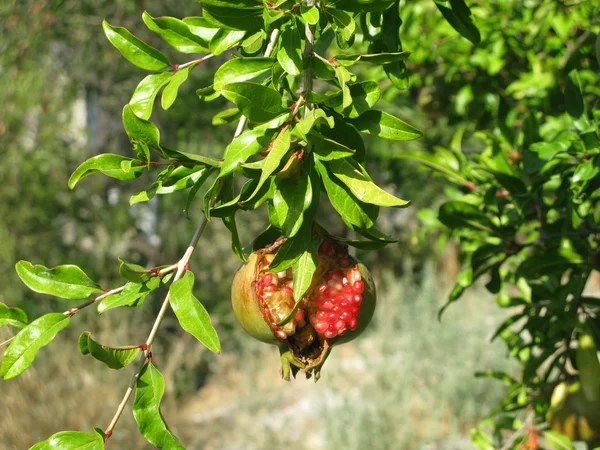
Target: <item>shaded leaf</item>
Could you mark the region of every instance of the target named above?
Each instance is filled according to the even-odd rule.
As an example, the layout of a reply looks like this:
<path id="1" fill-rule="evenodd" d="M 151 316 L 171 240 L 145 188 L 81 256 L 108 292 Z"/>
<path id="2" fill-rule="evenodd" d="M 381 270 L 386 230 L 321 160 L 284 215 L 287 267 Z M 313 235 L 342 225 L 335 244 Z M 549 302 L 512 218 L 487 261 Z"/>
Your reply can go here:
<path id="1" fill-rule="evenodd" d="M 471 18 L 471 12 L 469 8 L 463 0 L 450 0 L 450 7 L 446 6 L 444 1 L 436 1 L 434 2 L 444 17 L 452 27 L 464 37 L 466 38 L 476 45 L 480 43 L 481 37 L 478 29 Z"/>
<path id="2" fill-rule="evenodd" d="M 92 339 L 90 332 L 85 332 L 80 336 L 79 343 L 81 354 L 89 354 L 99 361 L 103 362 L 105 364 L 110 368 L 115 369 L 120 369 L 133 362 L 140 352 L 140 348 L 122 347 L 110 347 L 102 345 Z"/>

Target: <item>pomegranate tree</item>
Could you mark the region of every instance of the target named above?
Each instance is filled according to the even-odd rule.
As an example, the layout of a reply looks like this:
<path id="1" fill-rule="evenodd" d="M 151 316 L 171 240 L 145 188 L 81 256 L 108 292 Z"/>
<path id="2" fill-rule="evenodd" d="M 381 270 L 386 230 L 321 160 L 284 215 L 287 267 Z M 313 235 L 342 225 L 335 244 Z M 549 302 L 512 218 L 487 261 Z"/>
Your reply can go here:
<path id="1" fill-rule="evenodd" d="M 313 372 L 317 381 L 323 363 L 334 345 L 347 342 L 359 336 L 369 323 L 374 313 L 376 301 L 375 286 L 366 267 L 348 254 L 348 248 L 327 238 L 320 246 L 318 256 L 318 267 L 313 276 L 310 287 L 302 298 L 295 299 L 293 295 L 294 274 L 291 267 L 279 272 L 270 271 L 270 266 L 282 242 L 254 252 L 235 276 L 232 288 L 232 303 L 235 314 L 244 329 L 256 339 L 279 346 L 282 354 L 282 376 L 288 380 L 291 371 L 294 375 L 301 369 L 309 378 Z"/>

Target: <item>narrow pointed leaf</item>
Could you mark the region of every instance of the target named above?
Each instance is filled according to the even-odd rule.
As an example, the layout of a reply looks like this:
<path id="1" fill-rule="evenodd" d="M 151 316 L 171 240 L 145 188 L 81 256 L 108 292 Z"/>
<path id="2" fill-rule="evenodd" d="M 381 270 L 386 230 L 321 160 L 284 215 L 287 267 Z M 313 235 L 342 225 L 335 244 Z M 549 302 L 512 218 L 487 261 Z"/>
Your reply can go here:
<path id="1" fill-rule="evenodd" d="M 99 361 L 103 362 L 105 364 L 110 368 L 115 369 L 120 369 L 133 362 L 140 352 L 140 348 L 115 348 L 102 345 L 92 339 L 90 332 L 84 332 L 80 337 L 79 344 L 82 354 L 89 354 Z"/>
<path id="2" fill-rule="evenodd" d="M 101 173 L 107 176 L 115 179 L 128 181 L 138 178 L 146 168 L 139 160 L 129 158 L 119 155 L 107 153 L 95 156 L 82 163 L 73 173 L 69 179 L 68 184 L 68 188 L 73 189 L 79 181 L 88 176 L 97 173 Z M 127 171 L 123 165 L 124 163 L 132 164 Z"/>
<path id="3" fill-rule="evenodd" d="M 277 59 L 285 71 L 291 75 L 295 76 L 300 75 L 303 67 L 301 49 L 301 44 L 300 35 L 297 27 L 290 25 L 283 32 L 280 39 L 281 41 L 280 47 L 277 53 Z"/>
<path id="4" fill-rule="evenodd" d="M 165 386 L 163 377 L 152 363 L 148 363 L 143 369 L 137 381 L 136 386 L 135 397 L 133 405 L 133 414 L 141 434 L 143 435 L 146 440 L 159 449 L 172 450 L 185 450 L 179 441 L 171 431 L 165 422 L 160 409 L 160 403 L 163 396 Z"/>
<path id="5" fill-rule="evenodd" d="M 358 199 L 364 202 L 380 206 L 395 207 L 405 207 L 409 205 L 409 201 L 399 199 L 378 187 L 375 183 L 368 178 L 345 159 L 338 159 L 326 162 L 333 175 L 345 184 Z"/>
<path id="6" fill-rule="evenodd" d="M 214 76 L 214 90 L 218 91 L 228 84 L 243 82 L 248 81 L 260 82 L 264 80 L 271 74 L 272 68 L 276 61 L 276 58 L 260 57 L 249 57 L 247 58 L 238 58 L 229 60 L 219 67 Z"/>
<path id="7" fill-rule="evenodd" d="M 194 283 L 194 276 L 191 271 L 187 271 L 183 277 L 172 284 L 169 291 L 171 298 L 170 303 L 183 329 L 191 334 L 210 350 L 216 353 L 220 352 L 221 346 L 216 332 L 205 309 L 198 299 L 194 297 L 192 291 Z"/>
<path id="8" fill-rule="evenodd" d="M 184 69 L 179 70 L 174 74 L 173 74 L 168 83 L 163 91 L 161 98 L 161 105 L 163 109 L 168 110 L 176 100 L 180 86 L 188 79 L 189 75 L 194 68 L 194 65 Z"/>
<path id="9" fill-rule="evenodd" d="M 170 66 L 169 60 L 159 51 L 145 43 L 133 35 L 127 29 L 120 27 L 112 27 L 105 19 L 103 22 L 103 29 L 108 39 L 121 53 L 125 58 L 135 65 L 145 70 L 156 71 L 165 69 Z"/>
<path id="10" fill-rule="evenodd" d="M 10 325 L 17 328 L 22 328 L 27 325 L 28 321 L 27 316 L 25 312 L 19 308 L 13 307 L 9 307 L 3 303 L 0 302 L 0 327 L 6 325 Z"/>
<path id="11" fill-rule="evenodd" d="M 447 2 L 439 1 L 434 2 L 444 17 L 452 27 L 464 37 L 476 45 L 480 43 L 481 37 L 479 31 L 472 19 L 472 14 L 469 8 L 466 4 L 464 0 L 450 0 L 450 8 L 444 4 Z"/>
<path id="12" fill-rule="evenodd" d="M 16 264 L 16 269 L 17 273 L 23 282 L 33 291 L 51 295 L 66 299 L 77 300 L 85 299 L 92 294 L 96 294 L 104 292 L 99 285 L 89 278 L 79 267 L 72 265 L 64 265 L 49 269 L 40 265 L 35 266 L 26 261 L 21 261 Z"/>
<path id="13" fill-rule="evenodd" d="M 16 377 L 26 370 L 33 362 L 39 349 L 47 345 L 53 340 L 57 333 L 68 326 L 70 322 L 70 318 L 61 313 L 52 313 L 40 317 L 32 322 L 21 330 L 6 350 L 4 354 L 0 368 L 0 375 L 6 380 Z"/>
<path id="14" fill-rule="evenodd" d="M 416 139 L 422 136 L 422 132 L 403 121 L 383 111 L 369 110 L 358 117 L 350 120 L 350 123 L 356 127 L 360 131 L 386 139 L 393 140 L 411 140 Z"/>
<path id="15" fill-rule="evenodd" d="M 282 102 L 282 98 L 278 91 L 266 86 L 251 82 L 240 82 L 225 85 L 220 90 L 223 96 L 235 104 L 240 110 L 250 121 L 261 123 L 266 122 L 274 118 L 283 112 Z"/>
<path id="16" fill-rule="evenodd" d="M 180 52 L 188 54 L 193 53 L 202 53 L 207 51 L 207 41 L 192 32 L 186 23 L 178 19 L 171 17 L 166 17 L 154 18 L 145 11 L 141 17 L 148 28 L 160 36 L 170 45 Z"/>
<path id="17" fill-rule="evenodd" d="M 161 73 L 151 74 L 145 77 L 137 86 L 129 102 L 131 109 L 139 118 L 148 120 L 152 114 L 154 103 L 157 96 L 160 91 L 169 81 L 173 77 L 173 73 L 163 72 Z"/>

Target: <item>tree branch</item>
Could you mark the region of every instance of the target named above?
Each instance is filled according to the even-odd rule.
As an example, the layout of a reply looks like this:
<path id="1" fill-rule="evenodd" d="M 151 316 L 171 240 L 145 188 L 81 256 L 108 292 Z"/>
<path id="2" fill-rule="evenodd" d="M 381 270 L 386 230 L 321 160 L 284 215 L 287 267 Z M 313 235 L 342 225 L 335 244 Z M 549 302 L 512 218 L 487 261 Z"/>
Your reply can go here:
<path id="1" fill-rule="evenodd" d="M 146 341 L 146 348 L 138 364 L 137 370 L 131 379 L 127 389 L 109 425 L 105 431 L 106 438 L 110 437 L 123 412 L 125 407 L 135 388 L 136 383 L 146 363 L 151 357 L 151 348 L 161 324 L 168 309 L 170 301 L 170 293 L 167 293 L 161 307 Z M 183 275 L 200 238 L 204 232 L 209 221 L 205 216 L 196 230 L 185 253 L 176 265 L 177 270 L 172 282 L 179 280 Z M 265 52 L 265 56 L 270 56 L 274 48 L 279 35 L 279 29 L 274 29 L 271 35 L 269 43 Z M 247 117 L 242 116 L 232 139 L 237 138 L 243 131 L 248 121 Z M 220 189 L 213 198 L 212 203 L 214 205 L 220 194 Z"/>

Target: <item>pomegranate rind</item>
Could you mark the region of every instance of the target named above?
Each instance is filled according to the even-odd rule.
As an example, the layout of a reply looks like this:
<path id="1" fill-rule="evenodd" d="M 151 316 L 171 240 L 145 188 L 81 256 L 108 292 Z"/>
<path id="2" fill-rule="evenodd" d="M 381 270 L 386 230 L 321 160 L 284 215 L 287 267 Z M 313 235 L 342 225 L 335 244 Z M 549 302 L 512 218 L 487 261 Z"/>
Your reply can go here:
<path id="1" fill-rule="evenodd" d="M 311 328 L 308 334 L 314 339 L 321 339 L 321 344 L 317 348 L 311 343 L 305 351 L 292 342 L 295 337 L 285 339 L 277 337 L 272 327 L 276 327 L 274 323 L 269 323 L 270 314 L 263 311 L 258 297 L 257 281 L 261 272 L 260 263 L 267 254 L 267 250 L 258 250 L 251 255 L 246 263 L 235 275 L 232 286 L 232 305 L 236 318 L 244 330 L 256 339 L 263 342 L 279 346 L 282 354 L 282 361 L 284 378 L 289 379 L 289 372 L 295 373 L 300 369 L 309 376 L 313 373 L 317 381 L 322 366 L 333 347 L 349 342 L 360 336 L 370 323 L 374 314 L 376 306 L 376 292 L 373 280 L 367 268 L 359 261 L 352 257 L 348 257 L 354 267 L 359 269 L 364 287 L 360 309 L 357 318 L 357 327 L 333 338 L 317 337 L 312 325 L 306 325 Z M 333 268 L 331 264 L 336 262 L 325 257 L 320 262 L 304 302 L 312 295 L 324 274 Z M 301 328 L 300 333 L 309 328 Z"/>
<path id="2" fill-rule="evenodd" d="M 260 308 L 256 293 L 256 281 L 257 261 L 259 257 L 263 257 L 260 251 L 252 254 L 245 265 L 236 273 L 232 285 L 232 306 L 236 317 L 243 329 L 256 339 L 263 342 L 278 345 L 282 342 L 275 337 L 270 327 L 266 321 Z"/>

